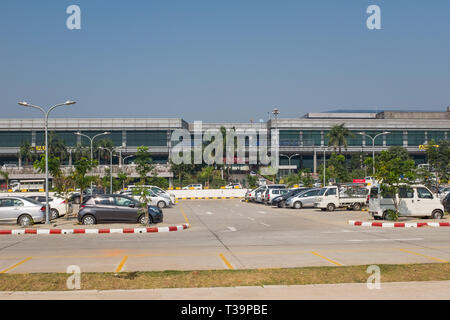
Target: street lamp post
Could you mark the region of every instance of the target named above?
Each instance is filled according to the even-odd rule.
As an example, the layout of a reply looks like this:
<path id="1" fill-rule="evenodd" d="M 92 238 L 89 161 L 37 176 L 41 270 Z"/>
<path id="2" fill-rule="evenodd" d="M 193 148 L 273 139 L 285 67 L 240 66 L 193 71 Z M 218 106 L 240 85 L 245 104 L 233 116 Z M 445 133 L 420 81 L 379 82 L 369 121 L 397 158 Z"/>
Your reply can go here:
<path id="1" fill-rule="evenodd" d="M 115 150 L 114 148 L 110 149 L 102 147 L 99 147 L 99 149 L 106 150 L 110 152 L 110 194 L 112 194 L 112 184 L 113 186 L 112 179 L 112 168 L 113 162 L 112 164 L 113 153 Z"/>
<path id="2" fill-rule="evenodd" d="M 46 111 L 42 107 L 30 104 L 26 102 L 19 102 L 18 104 L 22 106 L 34 108 L 40 110 L 44 115 L 45 138 L 45 165 L 46 185 L 46 224 L 50 224 L 49 215 L 49 186 L 48 157 L 48 118 L 51 111 L 57 107 L 62 106 L 66 106 L 75 104 L 77 102 L 71 101 L 67 101 L 64 103 L 58 104 L 53 106 Z"/>
<path id="3" fill-rule="evenodd" d="M 291 158 L 295 156 L 299 156 L 301 154 L 296 154 L 289 156 L 284 154 L 280 154 L 280 156 L 283 156 L 288 158 L 288 162 L 289 166 L 291 166 Z M 292 173 L 292 169 L 290 167 L 289 171 L 291 173 Z"/>
<path id="4" fill-rule="evenodd" d="M 373 158 L 372 156 L 373 164 L 373 175 L 375 175 L 375 140 L 378 136 L 390 134 L 392 132 L 388 132 L 386 131 L 381 133 L 380 133 L 376 135 L 373 137 L 364 133 L 365 132 L 360 132 L 359 134 L 363 136 L 370 137 L 368 138 L 372 139 L 372 148 Z"/>
<path id="5" fill-rule="evenodd" d="M 122 159 L 123 166 L 124 164 L 125 166 L 125 159 L 129 158 L 134 156 L 135 155 L 130 155 L 125 157 Z"/>
<path id="6" fill-rule="evenodd" d="M 107 135 L 111 133 L 109 132 L 104 132 L 96 135 L 92 137 L 92 138 L 87 135 L 83 134 L 80 132 L 76 132 L 73 134 L 85 137 L 89 139 L 90 141 L 90 157 L 91 163 L 92 165 L 93 157 L 93 142 L 95 138 L 103 135 Z M 92 182 L 91 180 L 90 191 L 92 195 Z"/>

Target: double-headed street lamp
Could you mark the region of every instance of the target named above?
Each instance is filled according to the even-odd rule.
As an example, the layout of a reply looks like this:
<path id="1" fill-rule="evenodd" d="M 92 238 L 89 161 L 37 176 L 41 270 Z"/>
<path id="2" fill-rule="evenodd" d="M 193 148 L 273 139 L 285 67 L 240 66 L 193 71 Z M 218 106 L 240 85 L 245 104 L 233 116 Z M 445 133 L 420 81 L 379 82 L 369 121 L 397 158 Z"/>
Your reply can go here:
<path id="1" fill-rule="evenodd" d="M 290 156 L 284 154 L 280 154 L 280 156 L 283 156 L 288 158 L 288 162 L 289 166 L 291 166 L 291 158 L 296 157 L 294 156 L 298 156 L 301 154 L 294 154 Z M 292 173 L 292 169 L 290 167 L 289 171 L 291 173 Z"/>
<path id="2" fill-rule="evenodd" d="M 381 133 L 380 133 L 376 135 L 373 137 L 364 133 L 365 132 L 360 132 L 359 134 L 363 136 L 369 137 L 372 141 L 373 162 L 373 175 L 375 175 L 375 140 L 378 136 L 390 134 L 392 132 L 388 132 L 386 131 Z"/>
<path id="3" fill-rule="evenodd" d="M 75 104 L 77 102 L 71 101 L 67 101 L 64 103 L 58 104 L 53 106 L 46 111 L 42 107 L 30 104 L 26 102 L 19 102 L 18 104 L 22 106 L 34 108 L 40 110 L 44 115 L 45 138 L 45 165 L 46 185 L 46 224 L 50 224 L 49 215 L 49 193 L 48 160 L 48 117 L 50 112 L 57 107 L 62 106 L 66 106 Z"/>
<path id="4" fill-rule="evenodd" d="M 92 164 L 93 158 L 93 142 L 95 138 L 103 135 L 107 135 L 111 133 L 109 132 L 104 132 L 96 135 L 92 137 L 92 138 L 87 135 L 83 134 L 80 132 L 76 132 L 73 134 L 85 137 L 89 139 L 90 141 L 90 159 Z M 92 180 L 91 182 L 91 187 L 90 185 L 91 193 L 92 195 Z"/>

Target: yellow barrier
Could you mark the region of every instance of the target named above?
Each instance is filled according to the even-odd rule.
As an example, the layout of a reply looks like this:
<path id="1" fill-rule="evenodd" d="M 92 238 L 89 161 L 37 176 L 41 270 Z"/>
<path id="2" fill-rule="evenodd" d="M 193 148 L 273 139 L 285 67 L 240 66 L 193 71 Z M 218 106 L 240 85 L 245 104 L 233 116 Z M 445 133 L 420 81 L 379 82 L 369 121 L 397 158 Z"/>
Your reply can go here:
<path id="1" fill-rule="evenodd" d="M 44 189 L 39 189 L 39 192 L 44 192 Z"/>
<path id="2" fill-rule="evenodd" d="M 181 187 L 176 187 L 176 190 L 181 190 Z"/>
<path id="3" fill-rule="evenodd" d="M 21 192 L 25 192 L 23 193 L 27 192 L 27 189 L 22 189 Z"/>
<path id="4" fill-rule="evenodd" d="M 225 186 L 221 186 L 220 189 L 225 189 Z"/>

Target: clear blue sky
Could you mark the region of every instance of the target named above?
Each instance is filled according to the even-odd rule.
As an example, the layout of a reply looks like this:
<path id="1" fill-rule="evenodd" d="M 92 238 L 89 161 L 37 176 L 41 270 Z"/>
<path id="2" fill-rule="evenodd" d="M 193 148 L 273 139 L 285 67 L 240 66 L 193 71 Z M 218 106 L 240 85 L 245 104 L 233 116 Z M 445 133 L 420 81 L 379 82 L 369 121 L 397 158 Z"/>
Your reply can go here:
<path id="1" fill-rule="evenodd" d="M 450 102 L 450 0 L 396 0 L 385 1 L 341 0 L 145 0 L 123 1 L 85 0 L 44 0 L 40 1 L 2 0 L 0 6 L 0 101 L 2 118 L 39 117 L 39 112 L 18 107 L 17 101 L 24 100 L 44 106 L 74 98 L 79 104 L 53 113 L 52 117 L 165 117 L 212 122 L 246 122 L 268 117 L 267 112 L 277 106 L 281 111 L 280 117 L 298 117 L 306 113 L 342 108 L 443 110 Z M 380 5 L 382 12 L 382 30 L 372 32 L 366 28 L 366 8 L 372 4 Z M 82 12 L 82 30 L 69 31 L 66 27 L 66 8 L 72 4 L 80 5 Z"/>

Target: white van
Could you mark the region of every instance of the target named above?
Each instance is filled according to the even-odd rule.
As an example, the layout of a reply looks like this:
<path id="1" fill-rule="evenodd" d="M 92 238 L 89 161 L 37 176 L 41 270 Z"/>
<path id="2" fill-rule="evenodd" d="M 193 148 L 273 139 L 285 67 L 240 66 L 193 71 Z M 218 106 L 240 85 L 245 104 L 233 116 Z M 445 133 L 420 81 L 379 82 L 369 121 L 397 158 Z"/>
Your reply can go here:
<path id="1" fill-rule="evenodd" d="M 399 192 L 396 196 L 398 201 L 399 216 L 414 217 L 430 217 L 434 219 L 442 219 L 444 215 L 444 208 L 439 198 L 433 195 L 433 194 L 426 186 L 420 185 L 413 185 L 410 187 L 401 188 Z M 388 210 L 393 210 L 395 209 L 392 197 L 386 196 L 382 196 L 378 187 L 372 187 L 370 191 L 369 208 L 369 214 L 377 220 L 388 220 Z"/>

